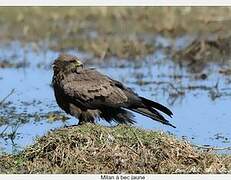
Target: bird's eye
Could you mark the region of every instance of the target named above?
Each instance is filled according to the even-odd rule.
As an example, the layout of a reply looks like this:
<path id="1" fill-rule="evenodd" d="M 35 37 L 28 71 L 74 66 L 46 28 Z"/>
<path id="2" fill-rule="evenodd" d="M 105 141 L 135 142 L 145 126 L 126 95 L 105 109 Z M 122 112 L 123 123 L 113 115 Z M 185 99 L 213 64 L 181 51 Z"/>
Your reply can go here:
<path id="1" fill-rule="evenodd" d="M 77 60 L 73 59 L 69 61 L 72 63 L 77 62 L 75 61 Z"/>

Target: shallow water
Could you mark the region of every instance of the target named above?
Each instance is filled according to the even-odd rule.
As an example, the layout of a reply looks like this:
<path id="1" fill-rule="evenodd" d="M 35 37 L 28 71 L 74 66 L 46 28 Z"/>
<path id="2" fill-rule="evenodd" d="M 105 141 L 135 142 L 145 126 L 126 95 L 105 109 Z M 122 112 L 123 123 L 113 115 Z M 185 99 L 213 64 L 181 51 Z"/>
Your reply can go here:
<path id="1" fill-rule="evenodd" d="M 206 79 L 201 78 L 196 74 L 189 74 L 185 68 L 181 68 L 175 64 L 165 55 L 163 51 L 160 50 L 140 61 L 131 61 L 112 59 L 106 63 L 102 61 L 97 63 L 87 60 L 88 66 L 94 66 L 100 71 L 122 82 L 136 91 L 140 95 L 151 99 L 169 107 L 174 113 L 173 118 L 169 118 L 170 122 L 174 124 L 177 128 L 175 129 L 161 124 L 143 116 L 136 114 L 136 126 L 151 130 L 162 130 L 178 136 L 176 137 L 184 138 L 197 145 L 207 145 L 217 147 L 226 147 L 231 146 L 231 135 L 230 131 L 231 123 L 230 119 L 231 115 L 229 108 L 231 104 L 231 100 L 230 78 L 223 76 L 218 73 L 218 65 L 209 65 L 205 71 Z M 51 112 L 65 114 L 56 104 L 51 86 L 52 70 L 50 66 L 52 62 L 58 55 L 58 53 L 50 50 L 46 50 L 46 47 L 39 48 L 39 50 L 35 50 L 34 45 L 30 44 L 23 45 L 18 42 L 14 42 L 6 46 L 1 46 L 0 60 L 6 59 L 20 64 L 20 68 L 0 68 L 0 100 L 7 96 L 12 89 L 16 91 L 6 99 L 0 110 L 0 152 L 16 153 L 34 142 L 35 138 L 46 134 L 49 130 L 65 126 L 76 124 L 77 120 L 69 116 L 69 120 L 63 121 L 59 120 L 53 121 L 46 114 Z M 85 54 L 70 50 L 71 53 L 79 56 L 83 59 L 89 59 L 90 55 Z M 163 39 L 159 38 L 156 42 L 164 46 L 169 45 Z M 179 39 L 178 43 L 180 47 L 183 40 Z M 100 124 L 110 125 L 100 120 Z M 231 151 L 225 151 L 227 154 Z"/>

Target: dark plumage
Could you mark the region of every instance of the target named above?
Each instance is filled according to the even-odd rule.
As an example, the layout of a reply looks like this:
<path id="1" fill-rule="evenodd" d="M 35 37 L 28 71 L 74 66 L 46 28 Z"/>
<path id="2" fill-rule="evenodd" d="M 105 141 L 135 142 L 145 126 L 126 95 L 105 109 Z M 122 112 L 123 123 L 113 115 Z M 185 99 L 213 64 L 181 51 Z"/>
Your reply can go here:
<path id="1" fill-rule="evenodd" d="M 96 118 L 102 118 L 109 122 L 114 121 L 121 123 L 134 123 L 133 114 L 129 110 L 136 112 L 167 125 L 175 127 L 158 112 L 159 111 L 163 112 L 171 117 L 172 113 L 168 108 L 158 103 L 139 96 L 130 89 L 118 81 L 114 80 L 109 77 L 102 74 L 93 69 L 85 68 L 79 59 L 73 56 L 62 54 L 54 61 L 53 66 L 54 74 L 52 82 L 57 103 L 65 112 L 79 119 L 79 124 L 82 124 L 86 122 L 90 122 L 94 123 Z"/>

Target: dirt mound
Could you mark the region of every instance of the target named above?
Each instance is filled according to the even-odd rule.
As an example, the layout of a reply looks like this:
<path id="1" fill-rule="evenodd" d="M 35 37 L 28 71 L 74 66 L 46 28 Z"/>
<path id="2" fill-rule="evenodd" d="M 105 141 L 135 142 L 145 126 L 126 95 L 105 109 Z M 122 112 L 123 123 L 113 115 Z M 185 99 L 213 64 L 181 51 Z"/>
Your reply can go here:
<path id="1" fill-rule="evenodd" d="M 173 137 L 161 132 L 147 131 L 129 126 L 122 125 L 112 128 L 95 125 L 87 124 L 88 125 L 76 126 L 62 129 L 54 131 L 43 137 L 38 139 L 36 143 L 17 155 L 9 155 L 0 157 L 0 169 L 1 173 L 231 173 L 231 156 L 221 156 L 199 151 L 194 148 L 187 142 L 178 140 Z"/>

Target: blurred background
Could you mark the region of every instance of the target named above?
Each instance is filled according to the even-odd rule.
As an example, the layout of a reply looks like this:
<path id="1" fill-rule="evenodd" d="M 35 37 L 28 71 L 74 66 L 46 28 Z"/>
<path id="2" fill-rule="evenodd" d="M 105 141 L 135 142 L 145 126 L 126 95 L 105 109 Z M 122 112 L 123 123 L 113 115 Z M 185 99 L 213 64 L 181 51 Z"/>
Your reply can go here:
<path id="1" fill-rule="evenodd" d="M 231 146 L 231 135 L 230 131 L 231 123 L 231 112 L 229 108 L 231 104 L 231 55 L 230 51 L 231 45 L 231 7 L 225 7 L 0 7 L 0 140 L 0 154 L 7 153 L 16 153 L 34 142 L 35 138 L 46 134 L 49 130 L 75 124 L 79 121 L 65 114 L 56 104 L 51 86 L 52 70 L 51 65 L 54 59 L 62 52 L 68 53 L 78 56 L 85 62 L 86 66 L 95 67 L 100 71 L 122 82 L 141 95 L 151 99 L 167 106 L 173 111 L 174 115 L 170 120 L 177 128 L 168 127 L 136 114 L 137 126 L 149 130 L 160 130 L 187 140 L 196 145 L 207 147 L 218 147 L 225 148 Z M 99 123 L 108 126 L 105 122 L 100 121 Z M 221 153 L 231 153 L 227 150 Z"/>

